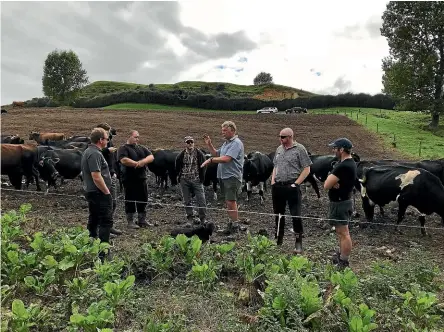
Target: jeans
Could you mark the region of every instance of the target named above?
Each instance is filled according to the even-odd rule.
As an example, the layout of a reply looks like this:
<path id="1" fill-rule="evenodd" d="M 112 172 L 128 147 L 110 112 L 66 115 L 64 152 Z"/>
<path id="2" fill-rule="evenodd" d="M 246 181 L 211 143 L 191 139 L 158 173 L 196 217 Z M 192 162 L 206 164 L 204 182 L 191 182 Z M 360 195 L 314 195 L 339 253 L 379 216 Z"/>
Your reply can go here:
<path id="1" fill-rule="evenodd" d="M 86 198 L 88 202 L 89 212 L 88 224 L 87 227 L 89 231 L 91 237 L 95 238 L 99 237 L 102 242 L 108 242 L 109 244 L 110 230 L 113 226 L 112 209 L 112 195 L 106 195 L 101 192 L 86 192 Z"/>
<path id="2" fill-rule="evenodd" d="M 125 213 L 130 214 L 135 213 L 137 209 L 138 214 L 144 214 L 146 209 L 148 197 L 148 190 L 147 183 L 146 179 L 139 179 L 136 181 L 124 181 L 125 201 Z"/>
<path id="3" fill-rule="evenodd" d="M 293 187 L 289 184 L 282 185 L 282 184 L 275 183 L 272 187 L 272 194 L 273 210 L 275 214 L 285 214 L 286 205 L 288 204 L 291 215 L 296 216 L 300 216 L 301 212 L 301 208 L 302 196 L 300 186 Z M 282 242 L 284 235 L 285 217 L 281 217 L 279 221 L 279 216 L 276 216 L 275 218 L 276 230 L 276 235 L 278 242 Z M 299 217 L 292 217 L 294 233 L 299 234 L 303 234 L 303 228 L 302 219 Z"/>
<path id="4" fill-rule="evenodd" d="M 199 210 L 199 218 L 203 221 L 206 217 L 206 202 L 204 188 L 203 184 L 198 180 L 190 180 L 182 178 L 180 181 L 181 190 L 185 206 L 185 210 L 188 218 L 193 216 L 193 208 L 188 206 L 192 205 L 191 204 L 192 194 L 194 193 L 196 200 L 197 204 L 199 207 L 198 212 Z"/>

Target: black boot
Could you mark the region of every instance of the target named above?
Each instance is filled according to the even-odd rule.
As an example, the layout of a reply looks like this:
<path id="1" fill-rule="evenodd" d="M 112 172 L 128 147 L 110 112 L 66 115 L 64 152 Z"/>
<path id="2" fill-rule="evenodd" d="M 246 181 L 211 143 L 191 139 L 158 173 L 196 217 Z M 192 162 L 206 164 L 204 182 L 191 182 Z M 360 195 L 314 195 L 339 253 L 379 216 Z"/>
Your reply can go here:
<path id="1" fill-rule="evenodd" d="M 139 229 L 139 227 L 134 221 L 134 213 L 128 213 L 126 214 L 127 218 L 127 223 L 128 223 L 127 227 L 130 229 Z"/>
<path id="2" fill-rule="evenodd" d="M 116 235 L 120 235 L 124 233 L 118 229 L 117 229 L 113 227 L 112 227 L 110 231 L 110 233 Z"/>
<path id="3" fill-rule="evenodd" d="M 302 243 L 302 234 L 296 233 L 295 234 L 295 246 L 294 253 L 297 254 L 302 254 L 303 250 Z"/>
<path id="4" fill-rule="evenodd" d="M 138 220 L 137 225 L 140 227 L 146 227 L 153 226 L 153 224 L 147 222 L 146 219 L 146 213 L 138 213 Z"/>

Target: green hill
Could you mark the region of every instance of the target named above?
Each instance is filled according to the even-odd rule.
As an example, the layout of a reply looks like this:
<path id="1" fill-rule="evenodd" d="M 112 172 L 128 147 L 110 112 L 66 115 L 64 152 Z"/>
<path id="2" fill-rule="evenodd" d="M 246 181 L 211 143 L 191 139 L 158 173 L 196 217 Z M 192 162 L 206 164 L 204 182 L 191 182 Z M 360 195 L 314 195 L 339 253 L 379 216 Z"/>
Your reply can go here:
<path id="1" fill-rule="evenodd" d="M 103 94 L 128 90 L 135 90 L 148 88 L 163 91 L 181 89 L 181 90 L 214 94 L 223 93 L 228 97 L 233 98 L 246 97 L 263 100 L 273 100 L 294 99 L 302 97 L 308 97 L 316 95 L 316 94 L 303 90 L 281 85 L 271 84 L 257 86 L 255 85 L 241 85 L 219 82 L 185 81 L 173 84 L 149 84 L 151 85 L 133 83 L 106 81 L 96 81 L 83 88 L 80 97 L 84 97 L 91 98 Z"/>

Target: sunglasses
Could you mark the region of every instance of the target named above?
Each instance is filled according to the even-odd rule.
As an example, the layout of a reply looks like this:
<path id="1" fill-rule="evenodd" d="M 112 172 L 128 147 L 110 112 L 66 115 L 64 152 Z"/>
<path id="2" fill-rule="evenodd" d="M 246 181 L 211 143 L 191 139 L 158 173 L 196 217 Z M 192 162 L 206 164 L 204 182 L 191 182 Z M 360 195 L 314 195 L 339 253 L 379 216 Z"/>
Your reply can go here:
<path id="1" fill-rule="evenodd" d="M 185 142 L 188 144 L 192 144 L 195 142 L 193 141 L 189 140 Z"/>
<path id="2" fill-rule="evenodd" d="M 284 139 L 288 137 L 289 136 L 280 136 L 280 139 Z"/>
<path id="3" fill-rule="evenodd" d="M 109 138 L 101 138 L 104 140 L 109 141 Z"/>

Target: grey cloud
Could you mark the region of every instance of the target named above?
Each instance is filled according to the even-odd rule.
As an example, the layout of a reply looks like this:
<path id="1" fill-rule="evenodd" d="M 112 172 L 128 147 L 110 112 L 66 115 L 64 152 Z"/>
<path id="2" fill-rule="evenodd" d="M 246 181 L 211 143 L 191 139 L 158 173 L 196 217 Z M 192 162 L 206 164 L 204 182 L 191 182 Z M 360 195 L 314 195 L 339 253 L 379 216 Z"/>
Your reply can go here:
<path id="1" fill-rule="evenodd" d="M 339 77 L 337 78 L 332 86 L 322 89 L 314 89 L 313 92 L 318 94 L 335 95 L 350 92 L 352 92 L 352 82 L 349 80 L 345 79 L 344 75 Z"/>
<path id="2" fill-rule="evenodd" d="M 344 27 L 342 30 L 333 32 L 336 37 L 342 37 L 350 39 L 357 40 L 370 37 L 370 38 L 375 39 L 381 37 L 380 29 L 382 26 L 382 18 L 377 16 L 373 16 L 364 23 L 358 23 Z"/>
<path id="3" fill-rule="evenodd" d="M 23 100 L 42 95 L 41 80 L 44 61 L 48 53 L 56 49 L 71 49 L 77 53 L 89 75 L 90 81 L 101 80 L 134 81 L 142 84 L 174 82 L 182 72 L 187 70 L 192 66 L 207 60 L 215 60 L 230 57 L 238 53 L 254 49 L 258 46 L 241 30 L 230 34 L 224 33 L 209 35 L 190 27 L 184 26 L 180 20 L 180 3 L 176 2 L 2 2 L 1 7 L 2 74 L 1 103 L 5 104 L 17 100 Z M 175 35 L 186 49 L 185 54 L 177 55 L 168 45 L 169 35 Z M 149 68 L 142 67 L 145 62 L 151 63 Z"/>

